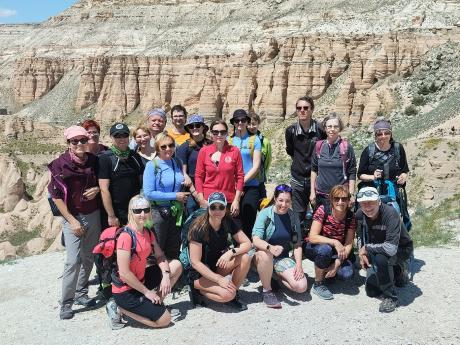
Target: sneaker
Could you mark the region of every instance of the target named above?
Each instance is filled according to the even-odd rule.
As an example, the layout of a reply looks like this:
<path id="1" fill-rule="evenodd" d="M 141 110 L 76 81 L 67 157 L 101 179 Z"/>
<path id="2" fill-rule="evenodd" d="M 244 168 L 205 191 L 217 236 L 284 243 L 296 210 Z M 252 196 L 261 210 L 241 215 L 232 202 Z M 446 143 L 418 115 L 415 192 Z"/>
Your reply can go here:
<path id="1" fill-rule="evenodd" d="M 398 301 L 391 298 L 385 297 L 387 298 L 384 298 L 379 307 L 379 312 L 385 313 L 389 313 L 394 311 L 398 305 Z"/>
<path id="2" fill-rule="evenodd" d="M 122 328 L 126 325 L 122 322 L 121 314 L 118 309 L 117 305 L 114 300 L 113 298 L 110 298 L 106 304 L 106 311 L 109 318 L 109 323 L 112 330 L 117 330 Z"/>
<path id="3" fill-rule="evenodd" d="M 87 307 L 92 307 L 96 306 L 96 300 L 93 298 L 91 298 L 86 294 L 76 298 L 74 303 L 77 305 L 81 305 Z"/>
<path id="4" fill-rule="evenodd" d="M 167 307 L 167 308 L 170 313 L 172 323 L 173 322 L 177 322 L 178 320 L 182 315 L 179 309 L 171 308 Z"/>
<path id="5" fill-rule="evenodd" d="M 72 309 L 72 304 L 65 304 L 61 306 L 60 313 L 60 319 L 63 320 L 72 319 L 74 315 L 74 311 Z"/>
<path id="6" fill-rule="evenodd" d="M 232 300 L 231 301 L 224 303 L 228 306 L 239 311 L 244 311 L 248 309 L 246 304 L 240 302 L 238 296 L 237 296 Z"/>
<path id="7" fill-rule="evenodd" d="M 272 290 L 268 290 L 270 291 L 263 292 L 263 300 L 267 307 L 271 308 L 278 309 L 282 307 L 281 304 Z"/>
<path id="8" fill-rule="evenodd" d="M 323 282 L 315 282 L 312 288 L 313 293 L 314 293 L 322 299 L 326 300 L 330 300 L 333 299 L 333 295 L 331 292 Z"/>
<path id="9" fill-rule="evenodd" d="M 243 287 L 246 287 L 250 285 L 250 281 L 246 278 L 245 278 L 242 284 Z"/>

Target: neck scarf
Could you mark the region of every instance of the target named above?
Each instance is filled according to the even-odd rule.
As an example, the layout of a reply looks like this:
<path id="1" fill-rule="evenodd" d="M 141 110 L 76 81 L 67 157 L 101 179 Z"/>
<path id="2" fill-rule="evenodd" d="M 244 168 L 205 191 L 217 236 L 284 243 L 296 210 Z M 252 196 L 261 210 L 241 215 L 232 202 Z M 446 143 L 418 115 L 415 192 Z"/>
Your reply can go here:
<path id="1" fill-rule="evenodd" d="M 128 158 L 130 151 L 129 147 L 126 151 L 122 151 L 114 146 L 113 144 L 110 148 L 110 149 L 117 157 L 122 158 Z"/>
<path id="2" fill-rule="evenodd" d="M 70 150 L 69 151 L 69 152 L 71 159 L 74 163 L 76 163 L 80 165 L 85 165 L 86 161 L 87 163 L 88 155 L 85 153 L 83 157 L 83 158 L 78 157 L 77 155 Z"/>

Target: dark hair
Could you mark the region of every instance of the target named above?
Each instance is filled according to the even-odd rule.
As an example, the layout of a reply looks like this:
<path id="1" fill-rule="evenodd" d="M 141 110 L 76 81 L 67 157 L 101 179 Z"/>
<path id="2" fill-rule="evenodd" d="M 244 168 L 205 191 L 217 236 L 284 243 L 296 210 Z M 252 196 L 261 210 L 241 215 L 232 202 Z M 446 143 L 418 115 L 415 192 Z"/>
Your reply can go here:
<path id="1" fill-rule="evenodd" d="M 171 109 L 170 114 L 171 112 L 171 117 L 172 117 L 174 112 L 177 111 L 183 112 L 183 113 L 187 118 L 187 112 L 185 108 L 181 105 L 174 105 Z"/>
<path id="2" fill-rule="evenodd" d="M 298 98 L 296 102 L 296 108 L 299 101 L 304 101 L 309 103 L 312 109 L 310 110 L 314 110 L 314 102 L 312 98 L 307 96 L 303 96 L 299 98 Z"/>
<path id="3" fill-rule="evenodd" d="M 90 119 L 86 119 L 88 120 L 84 120 L 81 124 L 81 127 L 85 128 L 87 130 L 91 127 L 95 127 L 97 130 L 99 134 L 100 132 L 100 128 L 99 124 L 95 121 Z"/>
<path id="4" fill-rule="evenodd" d="M 213 231 L 211 226 L 209 222 L 209 206 L 204 214 L 199 216 L 191 223 L 188 235 L 189 242 L 193 238 L 195 233 L 199 235 L 196 237 L 202 237 L 205 242 L 209 242 L 209 235 L 210 231 Z M 227 208 L 225 215 L 221 220 L 221 224 L 224 230 L 227 234 L 230 233 L 230 226 L 232 219 L 230 215 L 229 211 Z"/>
<path id="5" fill-rule="evenodd" d="M 228 126 L 226 122 L 224 120 L 220 119 L 216 119 L 212 121 L 209 128 L 211 129 L 209 130 L 212 130 L 214 126 L 219 124 L 224 125 L 224 126 L 227 132 L 228 130 Z"/>
<path id="6" fill-rule="evenodd" d="M 248 115 L 251 121 L 253 120 L 260 124 L 261 123 L 261 119 L 259 115 L 256 113 L 252 112 L 251 111 Z"/>
<path id="7" fill-rule="evenodd" d="M 285 184 L 281 184 L 277 186 L 276 185 L 273 196 L 268 205 L 266 206 L 269 206 L 274 205 L 275 201 L 276 198 L 282 193 L 289 193 L 291 196 L 292 198 L 292 189 L 289 185 Z"/>
<path id="8" fill-rule="evenodd" d="M 326 124 L 329 120 L 336 119 L 338 120 L 339 126 L 339 131 L 341 131 L 344 129 L 344 125 L 343 122 L 338 114 L 334 112 L 332 112 L 326 116 L 322 122 L 322 125 L 323 129 L 326 129 Z"/>

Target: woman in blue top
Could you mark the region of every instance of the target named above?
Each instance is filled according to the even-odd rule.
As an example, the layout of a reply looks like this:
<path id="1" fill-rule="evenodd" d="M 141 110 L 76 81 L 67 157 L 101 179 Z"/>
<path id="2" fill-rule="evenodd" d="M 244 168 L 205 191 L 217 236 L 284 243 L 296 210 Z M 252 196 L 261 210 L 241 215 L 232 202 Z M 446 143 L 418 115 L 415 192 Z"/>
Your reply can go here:
<path id="1" fill-rule="evenodd" d="M 315 144 L 315 148 L 312 159 L 311 183 L 310 202 L 317 208 L 321 205 L 330 206 L 329 197 L 330 190 L 337 185 L 343 185 L 347 187 L 350 195 L 354 194 L 356 178 L 356 160 L 353 148 L 348 142 L 340 137 L 340 133 L 344 127 L 343 122 L 337 114 L 333 113 L 324 118 L 322 125 L 327 135 L 327 139 L 319 141 Z M 350 204 L 354 202 L 352 199 Z"/>
<path id="2" fill-rule="evenodd" d="M 261 211 L 258 216 L 252 233 L 253 243 L 257 250 L 255 254 L 255 262 L 263 287 L 263 299 L 267 306 L 273 308 L 282 308 L 280 303 L 272 290 L 272 282 L 273 268 L 283 284 L 289 289 L 298 293 L 306 292 L 308 285 L 302 266 L 302 257 L 301 236 L 299 219 L 295 212 L 291 210 L 292 200 L 292 189 L 288 185 L 282 184 L 276 187 L 273 198 L 269 206 Z M 294 259 L 288 256 L 292 245 L 293 249 Z"/>
<path id="3" fill-rule="evenodd" d="M 232 138 L 228 142 L 240 150 L 242 156 L 244 173 L 244 191 L 240 203 L 240 217 L 244 233 L 250 238 L 255 221 L 260 200 L 259 185 L 259 169 L 261 165 L 261 146 L 260 138 L 256 135 L 251 135 L 247 129 L 250 118 L 245 110 L 241 109 L 236 109 L 230 121 L 234 128 L 234 133 Z"/>
<path id="4" fill-rule="evenodd" d="M 175 150 L 175 144 L 173 138 L 166 134 L 162 133 L 156 136 L 155 145 L 155 149 L 157 153 L 157 157 L 153 160 L 147 163 L 144 173 L 143 179 L 144 183 L 144 196 L 151 202 L 153 207 L 152 212 L 153 224 L 159 245 L 169 260 L 178 258 L 180 250 L 180 228 L 182 221 L 184 206 L 190 193 L 181 191 L 184 178 L 182 171 L 182 163 L 177 158 L 173 158 Z"/>

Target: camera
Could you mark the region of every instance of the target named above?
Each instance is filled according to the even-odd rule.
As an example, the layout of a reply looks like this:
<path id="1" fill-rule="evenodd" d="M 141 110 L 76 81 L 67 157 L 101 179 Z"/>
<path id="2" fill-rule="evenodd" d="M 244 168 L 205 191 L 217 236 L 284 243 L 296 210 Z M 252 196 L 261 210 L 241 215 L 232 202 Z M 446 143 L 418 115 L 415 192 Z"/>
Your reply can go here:
<path id="1" fill-rule="evenodd" d="M 190 187 L 185 185 L 186 184 L 182 184 L 180 190 L 180 192 L 190 192 Z"/>

